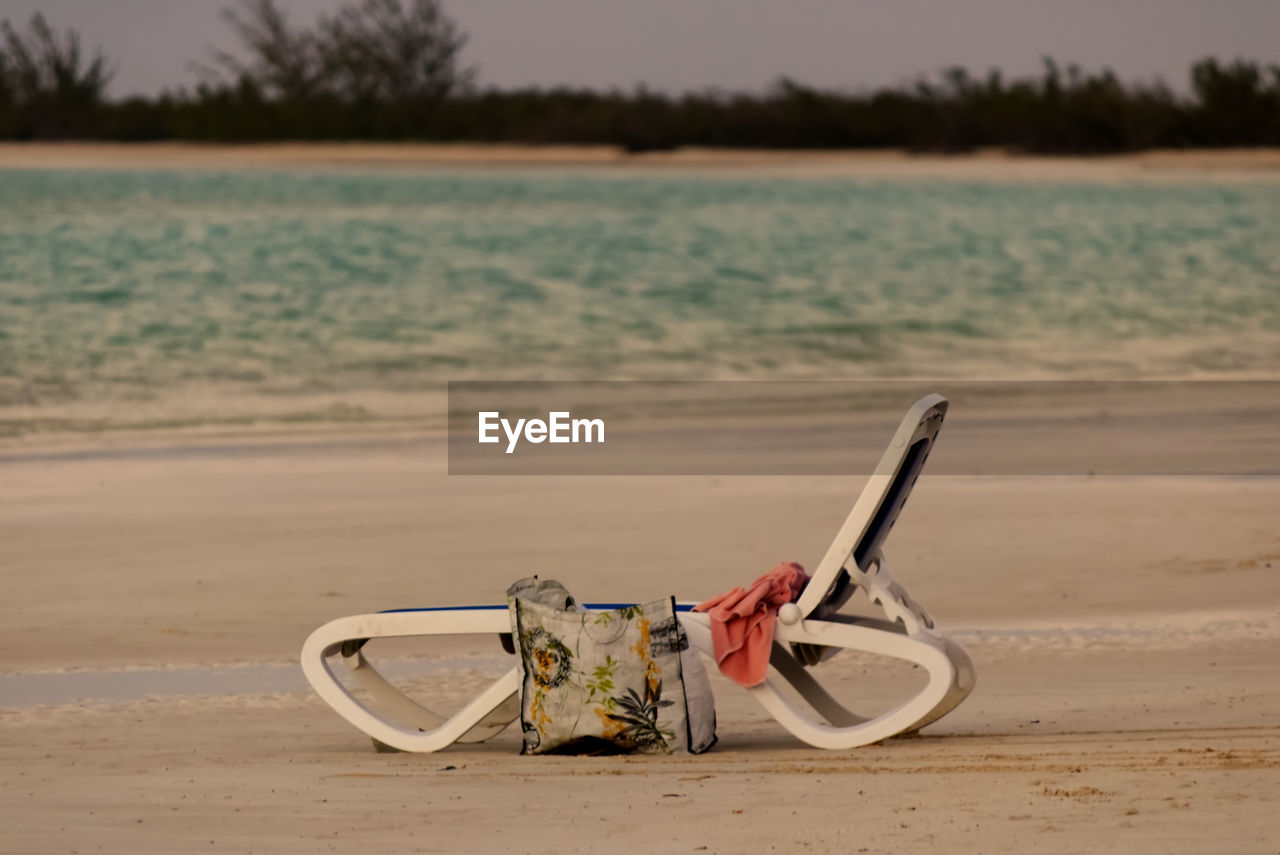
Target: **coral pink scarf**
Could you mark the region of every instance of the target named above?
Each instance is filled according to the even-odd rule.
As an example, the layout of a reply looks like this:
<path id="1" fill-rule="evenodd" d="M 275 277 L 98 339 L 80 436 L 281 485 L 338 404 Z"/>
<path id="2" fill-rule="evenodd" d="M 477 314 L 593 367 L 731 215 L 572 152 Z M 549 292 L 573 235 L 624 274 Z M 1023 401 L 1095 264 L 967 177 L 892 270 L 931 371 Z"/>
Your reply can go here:
<path id="1" fill-rule="evenodd" d="M 749 687 L 763 683 L 766 677 L 778 609 L 784 604 L 797 601 L 809 579 L 801 565 L 789 562 L 779 565 L 753 582 L 749 590 L 738 587 L 722 595 L 695 605 L 694 612 L 708 612 L 716 660 L 722 673 L 738 684 Z"/>

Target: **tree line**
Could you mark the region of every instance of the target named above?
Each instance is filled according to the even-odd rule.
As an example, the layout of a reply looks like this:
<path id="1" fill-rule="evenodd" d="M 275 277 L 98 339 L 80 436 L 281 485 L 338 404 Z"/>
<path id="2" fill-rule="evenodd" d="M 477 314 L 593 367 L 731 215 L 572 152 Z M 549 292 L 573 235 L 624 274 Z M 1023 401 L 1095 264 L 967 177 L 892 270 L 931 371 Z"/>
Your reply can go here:
<path id="1" fill-rule="evenodd" d="M 1007 80 L 994 70 L 981 78 L 957 67 L 906 86 L 859 93 L 820 90 L 784 77 L 764 93 L 609 91 L 564 88 L 480 89 L 461 56 L 467 40 L 436 0 L 356 0 L 307 27 L 292 24 L 274 0 L 241 0 L 223 11 L 240 49 L 213 52 L 201 68 L 201 83 L 150 97 L 107 98 L 114 62 L 99 51 L 87 52 L 75 30 L 58 31 L 37 13 L 24 28 L 0 22 L 0 140 L 50 140 L 259 142 L 291 140 L 371 140 L 543 144 L 606 144 L 641 152 L 689 146 L 808 149 L 885 148 L 951 153 L 992 146 L 1033 153 L 1110 153 L 1145 149 L 1280 145 L 1280 65 L 1204 58 L 1190 69 L 1190 95 L 1178 95 L 1163 84 L 1123 84 L 1110 69 L 1092 73 L 1047 59 L 1039 77 Z"/>

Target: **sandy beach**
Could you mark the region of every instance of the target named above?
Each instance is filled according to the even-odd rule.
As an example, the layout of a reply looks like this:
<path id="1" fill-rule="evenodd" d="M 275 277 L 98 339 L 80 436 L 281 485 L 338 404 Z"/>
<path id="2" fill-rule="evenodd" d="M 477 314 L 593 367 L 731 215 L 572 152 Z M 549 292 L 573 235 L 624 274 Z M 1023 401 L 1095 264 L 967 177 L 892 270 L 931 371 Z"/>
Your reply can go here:
<path id="1" fill-rule="evenodd" d="M 1267 148 L 1176 150 L 1156 150 L 1125 155 L 1090 157 L 1029 156 L 997 150 L 958 155 L 913 154 L 899 150 L 862 150 L 806 151 L 690 148 L 633 154 L 612 146 L 543 146 L 405 143 L 281 143 L 246 145 L 164 143 L 0 143 L 0 168 L 23 169 L 320 169 L 565 168 L 614 171 L 635 169 L 704 173 L 750 170 L 752 174 L 807 175 L 877 178 L 911 177 L 990 181 L 1110 181 L 1198 179 L 1257 180 L 1280 176 L 1280 150 Z"/>
<path id="2" fill-rule="evenodd" d="M 492 602 L 514 578 L 533 572 L 555 577 L 588 600 L 708 595 L 746 581 L 781 559 L 815 563 L 862 483 L 852 477 L 448 477 L 440 445 L 386 446 L 376 436 L 334 447 L 284 439 L 267 450 L 240 438 L 215 451 L 159 440 L 128 453 L 29 456 L 11 445 L 0 483 L 0 530 L 7 592 L 0 609 L 0 760 L 9 772 L 0 783 L 5 851 L 476 851 L 587 852 L 602 845 L 634 851 L 889 851 L 944 845 L 965 851 L 1266 852 L 1280 844 L 1274 816 L 1280 785 L 1280 730 L 1271 714 L 1280 700 L 1280 533 L 1274 524 L 1280 485 L 1273 477 L 924 477 L 889 544 L 897 574 L 972 651 L 979 671 L 979 689 L 958 710 L 917 737 L 846 752 L 820 752 L 793 739 L 745 694 L 715 675 L 721 743 L 703 757 L 559 758 L 518 757 L 518 733 L 432 755 L 376 755 L 369 742 L 303 687 L 210 695 L 188 691 L 125 699 L 32 704 L 18 697 L 36 673 L 72 680 L 105 670 L 288 666 L 309 631 L 332 617 L 397 606 Z M 831 663 L 843 697 L 874 697 L 900 674 Z M 443 674 L 431 694 L 458 703 L 483 674 L 465 667 Z M 498 645 L 476 639 L 484 664 Z"/>

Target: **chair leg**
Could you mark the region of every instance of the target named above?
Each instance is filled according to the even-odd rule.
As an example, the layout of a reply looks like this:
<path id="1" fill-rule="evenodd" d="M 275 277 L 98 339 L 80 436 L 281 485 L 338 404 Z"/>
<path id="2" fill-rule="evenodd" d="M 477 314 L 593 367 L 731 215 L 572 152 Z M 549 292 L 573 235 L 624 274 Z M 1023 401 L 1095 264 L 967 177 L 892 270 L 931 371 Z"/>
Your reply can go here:
<path id="1" fill-rule="evenodd" d="M 881 715 L 847 724 L 834 723 L 820 707 L 814 706 L 829 721 L 821 722 L 799 709 L 781 693 L 778 681 L 773 675 L 763 684 L 748 690 L 778 721 L 798 738 L 815 747 L 833 749 L 850 748 L 873 743 L 899 734 L 916 730 L 937 719 L 963 700 L 970 688 L 962 686 L 962 673 L 967 654 L 962 661 L 955 661 L 944 640 L 939 637 L 911 637 L 853 625 L 818 621 L 806 621 L 778 632 L 780 641 L 808 643 L 867 652 L 910 661 L 926 669 L 929 677 L 928 685 L 913 697 Z M 786 673 L 776 669 L 780 678 L 791 682 Z"/>
<path id="2" fill-rule="evenodd" d="M 305 675 L 319 696 L 350 723 L 375 740 L 399 751 L 434 752 L 464 738 L 475 742 L 500 730 L 518 715 L 518 706 L 513 700 L 519 689 L 519 670 L 514 667 L 448 719 L 416 703 L 386 681 L 360 653 L 362 640 L 397 636 L 500 632 L 505 627 L 506 609 L 495 615 L 465 611 L 427 614 L 389 613 L 356 616 L 334 620 L 314 631 L 302 648 L 301 664 Z M 333 671 L 329 659 L 343 653 L 358 683 L 383 705 L 393 711 L 394 721 L 368 708 L 345 687 Z"/>
<path id="3" fill-rule="evenodd" d="M 401 725 L 425 732 L 436 730 L 446 722 L 447 718 L 421 705 L 392 684 L 358 650 L 352 655 L 344 655 L 344 660 L 360 686 L 377 700 Z M 484 741 L 507 727 L 519 714 L 520 707 L 518 699 L 514 694 L 456 740 L 463 743 L 476 743 Z"/>
<path id="4" fill-rule="evenodd" d="M 803 699 L 833 727 L 850 727 L 869 721 L 867 717 L 860 716 L 849 710 L 827 692 L 823 686 L 813 677 L 805 667 L 792 656 L 784 646 L 775 642 L 771 651 L 770 664 L 800 695 Z"/>

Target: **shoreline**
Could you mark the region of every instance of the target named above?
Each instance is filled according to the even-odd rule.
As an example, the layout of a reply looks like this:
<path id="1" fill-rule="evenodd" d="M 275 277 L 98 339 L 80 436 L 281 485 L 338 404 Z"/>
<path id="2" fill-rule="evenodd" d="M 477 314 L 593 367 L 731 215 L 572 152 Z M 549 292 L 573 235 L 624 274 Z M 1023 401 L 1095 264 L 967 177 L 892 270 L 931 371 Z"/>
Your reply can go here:
<path id="1" fill-rule="evenodd" d="M 656 472 L 691 474 L 704 468 L 722 473 L 845 471 L 854 458 L 870 466 L 908 403 L 934 391 L 944 393 L 956 409 L 948 444 L 958 443 L 968 464 L 933 474 L 1112 474 L 1272 474 L 1280 462 L 1280 439 L 1256 435 L 1256 427 L 1276 419 L 1275 395 L 1280 379 L 1254 378 L 1070 381 L 859 380 L 619 383 L 514 384 L 499 395 L 460 388 L 453 398 L 444 391 L 335 393 L 297 397 L 207 396 L 158 400 L 146 408 L 124 402 L 109 404 L 0 406 L 0 467 L 64 460 L 212 457 L 245 458 L 294 451 L 386 452 L 391 449 L 445 452 L 450 436 L 471 436 L 475 412 L 490 408 L 543 413 L 545 401 L 574 395 L 574 409 L 607 420 L 617 446 L 595 452 L 581 470 L 571 455 L 541 454 L 501 460 L 511 474 L 634 474 Z M 474 449 L 450 459 L 472 475 L 495 463 Z M 1143 462 L 1131 471 L 1122 464 L 1128 455 Z M 670 450 L 671 437 L 679 437 L 681 453 Z"/>
<path id="2" fill-rule="evenodd" d="M 141 170 L 196 169 L 202 170 L 359 169 L 583 169 L 607 172 L 749 172 L 785 175 L 1060 180 L 1129 180 L 1143 178 L 1280 177 L 1280 148 L 1177 150 L 1153 150 L 1122 155 L 1080 156 L 1019 155 L 999 149 L 955 155 L 915 154 L 902 150 L 769 150 L 684 148 L 670 151 L 630 154 L 614 146 L 552 146 L 406 143 L 259 143 L 255 144 L 159 143 L 0 142 L 0 169 Z"/>

